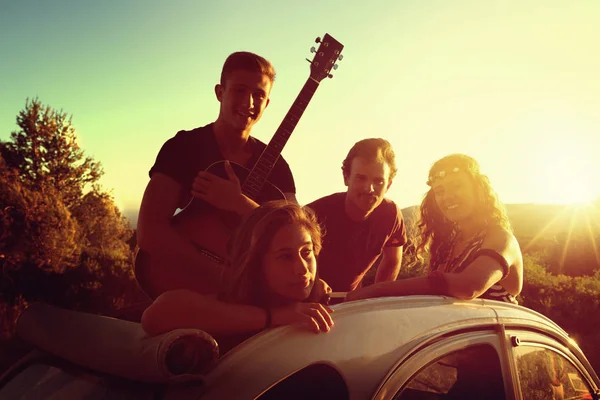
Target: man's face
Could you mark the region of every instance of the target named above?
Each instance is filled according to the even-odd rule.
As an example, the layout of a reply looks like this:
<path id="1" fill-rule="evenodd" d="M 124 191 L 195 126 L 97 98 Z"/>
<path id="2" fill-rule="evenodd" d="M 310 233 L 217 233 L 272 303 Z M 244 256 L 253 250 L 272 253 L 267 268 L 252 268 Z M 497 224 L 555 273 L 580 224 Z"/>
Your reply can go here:
<path id="1" fill-rule="evenodd" d="M 229 74 L 224 85 L 218 84 L 215 88 L 217 98 L 221 104 L 220 109 L 219 119 L 226 123 L 230 128 L 236 131 L 243 131 L 250 130 L 255 123 L 259 121 L 265 108 L 269 103 L 269 95 L 272 87 L 272 83 L 269 77 L 261 73 L 242 70 L 235 70 Z"/>
<path id="2" fill-rule="evenodd" d="M 352 207 L 356 212 L 361 213 L 366 216 L 372 212 L 376 207 L 380 205 L 385 195 L 391 184 L 390 177 L 390 166 L 382 160 L 370 160 L 360 157 L 355 157 L 352 161 L 349 176 L 345 176 L 345 184 L 348 188 L 346 198 L 347 205 Z"/>

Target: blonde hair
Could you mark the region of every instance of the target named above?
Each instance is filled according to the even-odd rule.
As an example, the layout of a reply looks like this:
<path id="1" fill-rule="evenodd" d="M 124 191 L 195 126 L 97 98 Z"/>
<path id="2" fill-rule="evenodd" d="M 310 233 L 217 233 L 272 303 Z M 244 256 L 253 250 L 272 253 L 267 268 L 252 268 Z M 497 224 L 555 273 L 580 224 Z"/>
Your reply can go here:
<path id="1" fill-rule="evenodd" d="M 435 162 L 431 167 L 427 184 L 431 186 L 434 180 L 443 173 L 451 173 L 455 170 L 466 173 L 474 185 L 477 196 L 476 209 L 477 217 L 489 225 L 494 224 L 507 230 L 512 231 L 506 211 L 492 187 L 489 178 L 481 173 L 479 163 L 472 157 L 462 154 L 451 154 Z M 430 255 L 430 265 L 436 265 L 440 256 L 440 247 L 451 240 L 454 229 L 454 224 L 446 218 L 438 206 L 432 188 L 426 194 L 420 206 L 420 214 L 417 223 L 418 237 L 416 251 L 418 260 L 423 260 L 423 254 L 429 251 Z"/>
<path id="2" fill-rule="evenodd" d="M 320 252 L 322 241 L 322 234 L 316 216 L 312 210 L 284 200 L 278 200 L 265 203 L 260 206 L 249 214 L 235 231 L 228 244 L 228 248 L 230 275 L 223 294 L 223 300 L 231 302 L 266 307 L 270 306 L 269 302 L 273 295 L 266 282 L 263 269 L 263 259 L 275 235 L 282 227 L 293 224 L 298 224 L 308 232 L 312 241 L 315 257 Z M 314 288 L 307 300 L 313 301 Z"/>

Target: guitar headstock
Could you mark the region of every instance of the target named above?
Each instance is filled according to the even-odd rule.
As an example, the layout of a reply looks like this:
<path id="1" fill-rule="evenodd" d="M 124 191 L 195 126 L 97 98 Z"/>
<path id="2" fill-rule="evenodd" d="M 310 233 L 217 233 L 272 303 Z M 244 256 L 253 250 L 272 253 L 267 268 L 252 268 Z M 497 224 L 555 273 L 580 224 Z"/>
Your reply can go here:
<path id="1" fill-rule="evenodd" d="M 310 51 L 316 54 L 315 55 L 312 61 L 307 59 L 311 64 L 311 70 L 310 77 L 319 82 L 327 77 L 332 78 L 331 69 L 337 69 L 336 61 L 340 60 L 344 57 L 340 54 L 344 46 L 330 35 L 326 33 L 323 39 L 317 36 L 316 43 L 320 43 L 318 50 L 313 46 Z"/>

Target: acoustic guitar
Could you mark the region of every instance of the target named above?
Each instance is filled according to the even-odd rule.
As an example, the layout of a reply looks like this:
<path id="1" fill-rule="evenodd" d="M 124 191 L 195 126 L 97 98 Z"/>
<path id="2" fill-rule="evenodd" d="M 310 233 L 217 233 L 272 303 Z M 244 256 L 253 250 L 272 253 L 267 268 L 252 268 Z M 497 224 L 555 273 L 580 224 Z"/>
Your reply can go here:
<path id="1" fill-rule="evenodd" d="M 180 288 L 187 288 L 208 294 L 218 291 L 223 275 L 216 276 L 215 271 L 224 271 L 227 243 L 233 231 L 240 221 L 238 214 L 223 211 L 201 200 L 192 197 L 189 203 L 173 216 L 171 223 L 174 230 L 185 240 L 189 240 L 203 256 L 203 265 L 196 265 L 192 268 L 175 265 L 164 260 L 156 260 L 147 249 L 139 249 L 135 261 L 135 275 L 142 289 L 153 298 L 165 291 Z M 268 181 L 268 177 L 287 142 L 322 80 L 326 78 L 332 78 L 331 69 L 337 69 L 336 61 L 342 59 L 341 52 L 344 46 L 327 33 L 322 39 L 316 38 L 319 48 L 312 47 L 311 52 L 315 53 L 312 61 L 307 59 L 310 64 L 310 75 L 276 132 L 251 170 L 233 162 L 229 162 L 241 183 L 242 193 L 259 204 L 270 200 L 285 199 L 283 193 L 274 185 Z M 208 172 L 227 179 L 223 160 L 213 164 L 207 168 Z"/>

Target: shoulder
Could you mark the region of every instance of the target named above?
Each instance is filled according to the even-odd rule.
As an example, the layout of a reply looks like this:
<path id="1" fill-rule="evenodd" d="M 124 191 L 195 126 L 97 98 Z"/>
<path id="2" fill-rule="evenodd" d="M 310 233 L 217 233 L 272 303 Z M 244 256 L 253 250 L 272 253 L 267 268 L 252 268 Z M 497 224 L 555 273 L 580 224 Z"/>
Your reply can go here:
<path id="1" fill-rule="evenodd" d="M 182 151 L 196 149 L 200 146 L 204 148 L 203 144 L 208 144 L 212 142 L 216 142 L 212 133 L 212 123 L 203 127 L 190 130 L 181 130 L 165 142 L 162 149 L 163 151 L 174 150 Z"/>
<path id="2" fill-rule="evenodd" d="M 308 204 L 306 206 L 316 211 L 320 210 L 324 208 L 334 207 L 338 207 L 344 203 L 345 197 L 345 192 L 339 192 L 319 198 Z"/>
<path id="3" fill-rule="evenodd" d="M 510 230 L 498 225 L 491 225 L 487 230 L 481 248 L 484 249 L 491 249 L 507 255 L 507 253 L 520 254 L 520 246 L 514 234 Z"/>
<path id="4" fill-rule="evenodd" d="M 376 208 L 374 213 L 377 217 L 389 219 L 390 217 L 393 218 L 397 217 L 401 221 L 403 218 L 401 209 L 398 206 L 394 201 L 386 198 L 384 198 L 380 205 Z"/>
<path id="5" fill-rule="evenodd" d="M 482 244 L 486 245 L 501 244 L 508 243 L 513 240 L 514 236 L 512 232 L 511 232 L 505 228 L 498 225 L 490 225 L 485 233 L 485 236 Z"/>
<path id="6" fill-rule="evenodd" d="M 179 142 L 202 141 L 210 140 L 214 140 L 213 129 L 213 125 L 212 123 L 205 126 L 196 128 L 191 130 L 181 130 L 177 132 L 175 136 L 171 139 Z"/>

